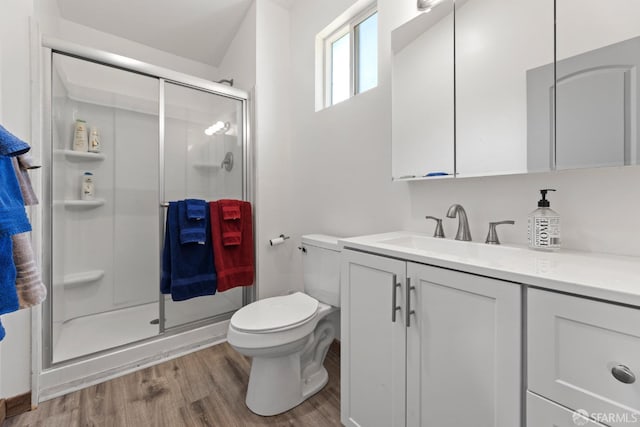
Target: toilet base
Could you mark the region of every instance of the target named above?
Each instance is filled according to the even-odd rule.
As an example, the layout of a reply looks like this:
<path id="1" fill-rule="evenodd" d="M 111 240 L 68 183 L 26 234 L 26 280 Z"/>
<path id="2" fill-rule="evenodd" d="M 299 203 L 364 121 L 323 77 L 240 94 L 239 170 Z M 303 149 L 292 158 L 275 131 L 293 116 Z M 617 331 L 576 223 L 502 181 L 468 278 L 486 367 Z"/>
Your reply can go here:
<path id="1" fill-rule="evenodd" d="M 246 399 L 246 405 L 253 413 L 263 416 L 272 416 L 286 412 L 301 404 L 310 397 L 323 389 L 328 382 L 328 373 L 324 367 L 305 381 L 301 381 L 299 373 L 299 354 L 285 357 L 273 358 L 254 358 L 252 362 L 251 374 Z"/>
<path id="2" fill-rule="evenodd" d="M 328 373 L 323 364 L 329 347 L 335 336 L 333 325 L 327 319 L 319 322 L 315 331 L 311 335 L 301 349 L 289 355 L 282 355 L 274 357 L 254 356 L 252 363 L 246 399 L 246 405 L 253 412 L 259 415 L 266 416 L 276 415 L 290 410 L 321 390 L 328 382 Z"/>

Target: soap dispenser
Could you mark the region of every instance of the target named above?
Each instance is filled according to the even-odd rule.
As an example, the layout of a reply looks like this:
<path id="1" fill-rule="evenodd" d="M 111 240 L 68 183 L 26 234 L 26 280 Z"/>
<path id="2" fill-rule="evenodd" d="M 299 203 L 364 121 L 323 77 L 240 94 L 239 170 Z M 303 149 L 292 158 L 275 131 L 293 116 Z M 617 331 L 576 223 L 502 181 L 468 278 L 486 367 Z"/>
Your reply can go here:
<path id="1" fill-rule="evenodd" d="M 529 214 L 528 219 L 528 243 L 530 248 L 540 250 L 557 250 L 560 246 L 560 216 L 550 208 L 550 203 L 546 198 L 548 191 L 557 191 L 554 189 L 540 189 L 541 198 L 538 202 L 538 208 Z"/>

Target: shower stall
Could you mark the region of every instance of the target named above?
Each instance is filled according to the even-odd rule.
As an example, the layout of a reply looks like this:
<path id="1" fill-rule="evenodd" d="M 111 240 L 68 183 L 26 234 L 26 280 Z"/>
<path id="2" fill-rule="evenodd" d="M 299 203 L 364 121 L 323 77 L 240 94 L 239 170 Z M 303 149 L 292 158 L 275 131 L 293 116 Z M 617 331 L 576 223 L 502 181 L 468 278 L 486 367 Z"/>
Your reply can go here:
<path id="1" fill-rule="evenodd" d="M 43 190 L 43 272 L 50 294 L 43 308 L 42 325 L 42 370 L 54 369 L 122 351 L 132 346 L 223 322 L 253 298 L 253 287 L 239 288 L 178 303 L 159 293 L 162 242 L 168 201 L 191 198 L 214 200 L 225 198 L 251 200 L 248 130 L 248 94 L 234 88 L 142 63 L 131 59 L 62 42 L 52 40 L 44 42 L 43 64 L 45 101 L 43 151 L 45 186 Z M 87 176 L 93 187 L 87 188 Z"/>

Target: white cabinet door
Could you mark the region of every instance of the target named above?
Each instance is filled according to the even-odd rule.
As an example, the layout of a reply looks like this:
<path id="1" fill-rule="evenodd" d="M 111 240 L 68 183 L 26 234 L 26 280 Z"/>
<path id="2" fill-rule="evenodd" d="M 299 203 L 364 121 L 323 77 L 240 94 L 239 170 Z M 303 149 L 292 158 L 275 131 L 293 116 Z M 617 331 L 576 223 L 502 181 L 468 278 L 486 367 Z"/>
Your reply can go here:
<path id="1" fill-rule="evenodd" d="M 527 427 L 574 427 L 578 426 L 597 427 L 604 427 L 604 425 L 594 421 L 581 411 L 573 411 L 532 393 L 528 391 L 527 396 Z"/>
<path id="2" fill-rule="evenodd" d="M 405 427 L 405 380 L 406 332 L 404 324 L 404 309 L 396 310 L 396 321 L 392 321 L 393 294 L 395 293 L 398 306 L 404 299 L 406 263 L 398 260 L 346 250 L 342 252 L 341 281 L 341 421 L 345 426 L 374 427 Z"/>
<path id="3" fill-rule="evenodd" d="M 521 425 L 521 291 L 520 285 L 459 272 L 412 263 L 407 264 L 407 274 L 411 281 L 411 309 L 415 311 L 407 331 L 407 426 L 446 427 L 480 426 L 485 427 L 513 427 Z"/>

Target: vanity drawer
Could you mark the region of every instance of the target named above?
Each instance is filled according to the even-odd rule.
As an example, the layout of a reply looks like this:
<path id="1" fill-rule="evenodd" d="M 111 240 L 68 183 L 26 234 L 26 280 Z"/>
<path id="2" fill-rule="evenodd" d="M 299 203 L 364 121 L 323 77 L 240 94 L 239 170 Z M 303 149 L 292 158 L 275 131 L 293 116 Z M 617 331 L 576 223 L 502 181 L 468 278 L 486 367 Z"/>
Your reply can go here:
<path id="1" fill-rule="evenodd" d="M 577 426 L 598 427 L 605 427 L 596 421 L 586 419 L 575 412 L 546 399 L 531 393 L 527 391 L 527 427 L 573 427 Z"/>
<path id="2" fill-rule="evenodd" d="M 528 389 L 570 408 L 583 409 L 591 413 L 603 414 L 607 420 L 606 424 L 613 427 L 630 425 L 628 419 L 637 419 L 640 424 L 640 310 L 592 300 L 544 291 L 529 289 L 528 294 Z"/>

